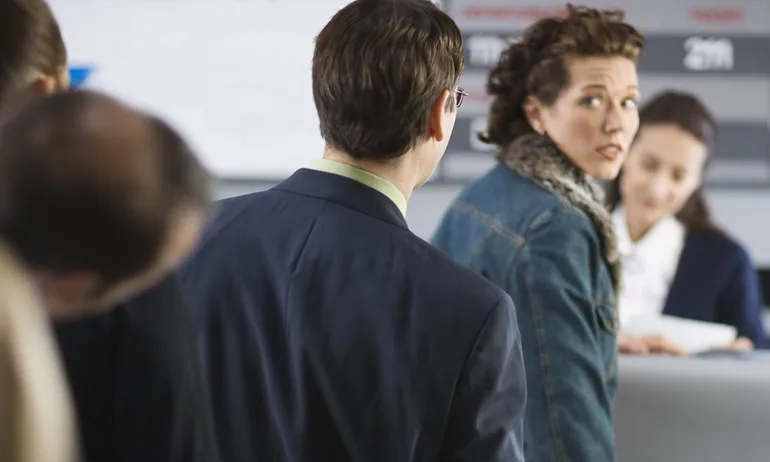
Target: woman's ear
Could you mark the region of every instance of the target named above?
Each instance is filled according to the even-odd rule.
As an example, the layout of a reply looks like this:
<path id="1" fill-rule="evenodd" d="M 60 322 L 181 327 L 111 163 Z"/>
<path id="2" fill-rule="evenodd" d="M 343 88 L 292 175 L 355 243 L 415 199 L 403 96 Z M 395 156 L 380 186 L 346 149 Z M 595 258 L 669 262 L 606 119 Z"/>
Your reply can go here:
<path id="1" fill-rule="evenodd" d="M 542 119 L 542 104 L 537 99 L 532 96 L 528 96 L 522 106 L 524 114 L 533 130 L 541 135 L 545 133 L 545 128 Z"/>

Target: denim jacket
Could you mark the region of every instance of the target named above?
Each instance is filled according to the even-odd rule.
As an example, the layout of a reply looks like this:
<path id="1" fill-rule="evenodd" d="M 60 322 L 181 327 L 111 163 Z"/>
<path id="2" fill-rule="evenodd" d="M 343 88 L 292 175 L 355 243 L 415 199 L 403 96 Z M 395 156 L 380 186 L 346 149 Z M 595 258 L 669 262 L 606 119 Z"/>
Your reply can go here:
<path id="1" fill-rule="evenodd" d="M 619 272 L 610 218 L 594 194 L 587 190 L 585 175 L 575 169 L 563 155 L 543 141 L 530 137 L 513 146 L 520 154 L 497 166 L 465 189 L 447 211 L 433 239 L 433 244 L 469 266 L 508 292 L 515 303 L 521 335 L 529 393 L 525 417 L 524 442 L 526 460 L 537 462 L 612 462 L 616 460 L 611 408 L 617 380 L 615 287 Z"/>

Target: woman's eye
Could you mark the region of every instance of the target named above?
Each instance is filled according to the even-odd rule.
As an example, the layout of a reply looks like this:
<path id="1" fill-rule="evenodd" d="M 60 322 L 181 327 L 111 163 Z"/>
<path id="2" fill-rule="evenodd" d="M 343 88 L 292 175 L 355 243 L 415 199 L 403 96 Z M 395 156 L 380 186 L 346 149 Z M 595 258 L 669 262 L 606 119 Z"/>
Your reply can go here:
<path id="1" fill-rule="evenodd" d="M 601 102 L 600 98 L 596 97 L 588 97 L 582 100 L 582 105 L 586 106 L 587 107 L 598 107 L 601 103 Z"/>
<path id="2" fill-rule="evenodd" d="M 629 109 L 636 108 L 637 106 L 637 101 L 632 98 L 628 98 L 630 99 L 625 99 L 622 103 L 623 107 Z"/>

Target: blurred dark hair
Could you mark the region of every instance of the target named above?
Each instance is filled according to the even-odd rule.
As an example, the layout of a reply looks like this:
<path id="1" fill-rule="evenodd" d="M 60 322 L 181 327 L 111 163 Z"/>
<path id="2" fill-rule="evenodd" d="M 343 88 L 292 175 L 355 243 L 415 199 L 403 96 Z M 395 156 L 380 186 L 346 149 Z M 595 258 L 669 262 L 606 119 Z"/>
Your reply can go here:
<path id="1" fill-rule="evenodd" d="M 66 66 L 67 54 L 60 30 L 50 8 L 44 0 L 1 0 L 0 5 L 0 108 L 5 109 L 30 71 L 37 71 L 49 76 L 57 76 Z"/>
<path id="2" fill-rule="evenodd" d="M 566 17 L 552 17 L 540 19 L 526 29 L 520 41 L 512 44 L 503 52 L 497 65 L 490 71 L 487 82 L 486 91 L 493 98 L 486 133 L 480 134 L 479 139 L 483 142 L 503 147 L 511 143 L 518 137 L 533 131 L 525 114 L 523 106 L 528 97 L 532 96 L 545 105 L 551 105 L 569 84 L 568 59 L 576 57 L 609 57 L 620 56 L 636 61 L 644 45 L 644 38 L 638 30 L 624 21 L 624 12 L 617 10 L 601 10 L 568 4 Z"/>
<path id="3" fill-rule="evenodd" d="M 173 128 L 155 116 L 140 113 L 103 94 L 85 91 L 70 91 L 39 98 L 32 101 L 0 128 L 0 236 L 13 247 L 31 268 L 57 272 L 88 270 L 98 273 L 107 285 L 136 275 L 149 268 L 157 261 L 179 213 L 188 210 L 206 211 L 210 196 L 209 176 L 190 147 Z"/>
<path id="4" fill-rule="evenodd" d="M 673 125 L 693 136 L 706 146 L 710 159 L 716 147 L 717 123 L 708 109 L 700 99 L 693 95 L 685 92 L 665 91 L 655 96 L 640 109 L 640 123 L 637 137 L 641 134 L 645 126 L 658 125 Z M 687 229 L 716 229 L 701 186 L 690 197 L 677 216 Z M 622 168 L 620 174 L 606 186 L 606 203 L 611 212 L 622 202 L 620 190 L 620 184 L 622 173 Z"/>

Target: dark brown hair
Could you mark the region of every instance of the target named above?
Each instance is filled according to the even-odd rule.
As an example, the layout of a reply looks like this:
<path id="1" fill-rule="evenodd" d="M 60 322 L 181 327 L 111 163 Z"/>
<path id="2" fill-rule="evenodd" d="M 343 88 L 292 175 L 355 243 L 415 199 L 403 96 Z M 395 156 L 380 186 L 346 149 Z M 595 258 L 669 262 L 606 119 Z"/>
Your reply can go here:
<path id="1" fill-rule="evenodd" d="M 102 94 L 84 91 L 69 91 L 34 99 L 0 128 L 0 236 L 13 247 L 31 268 L 55 272 L 91 271 L 100 275 L 106 284 L 134 276 L 155 264 L 181 212 L 189 210 L 205 211 L 210 196 L 208 175 L 190 148 L 169 125 L 155 117 L 137 112 Z"/>
<path id="2" fill-rule="evenodd" d="M 4 108 L 29 72 L 37 71 L 49 76 L 58 76 L 67 63 L 67 54 L 60 30 L 50 8 L 44 0 L 1 0 L 0 5 L 0 109 Z"/>
<path id="3" fill-rule="evenodd" d="M 464 56 L 461 33 L 454 21 L 428 0 L 356 0 L 339 11 L 317 36 L 312 66 L 312 84 L 315 103 L 320 121 L 321 134 L 328 145 L 358 159 L 388 160 L 403 155 L 425 136 L 430 110 L 445 89 L 452 92 L 446 110 L 454 110 L 454 92 L 464 67 Z"/>
<path id="4" fill-rule="evenodd" d="M 716 148 L 717 124 L 714 118 L 703 102 L 695 96 L 684 92 L 666 91 L 655 96 L 640 109 L 640 125 L 637 134 L 637 138 L 646 126 L 659 125 L 673 125 L 691 135 L 705 145 L 710 158 Z M 701 186 L 692 195 L 677 215 L 678 219 L 689 229 L 717 229 L 714 224 Z M 606 189 L 606 204 L 612 212 L 622 201 L 620 187 L 622 170 L 616 179 L 609 183 Z"/>
<path id="5" fill-rule="evenodd" d="M 644 45 L 643 35 L 630 25 L 624 22 L 624 12 L 616 10 L 600 10 L 567 4 L 567 16 L 540 19 L 526 29 L 520 41 L 512 44 L 502 53 L 498 63 L 489 73 L 485 91 L 493 98 L 486 132 L 479 135 L 481 141 L 503 147 L 509 144 L 520 136 L 533 131 L 525 114 L 523 105 L 531 95 L 545 105 L 551 105 L 569 84 L 568 60 L 575 57 L 620 56 L 636 60 Z"/>

